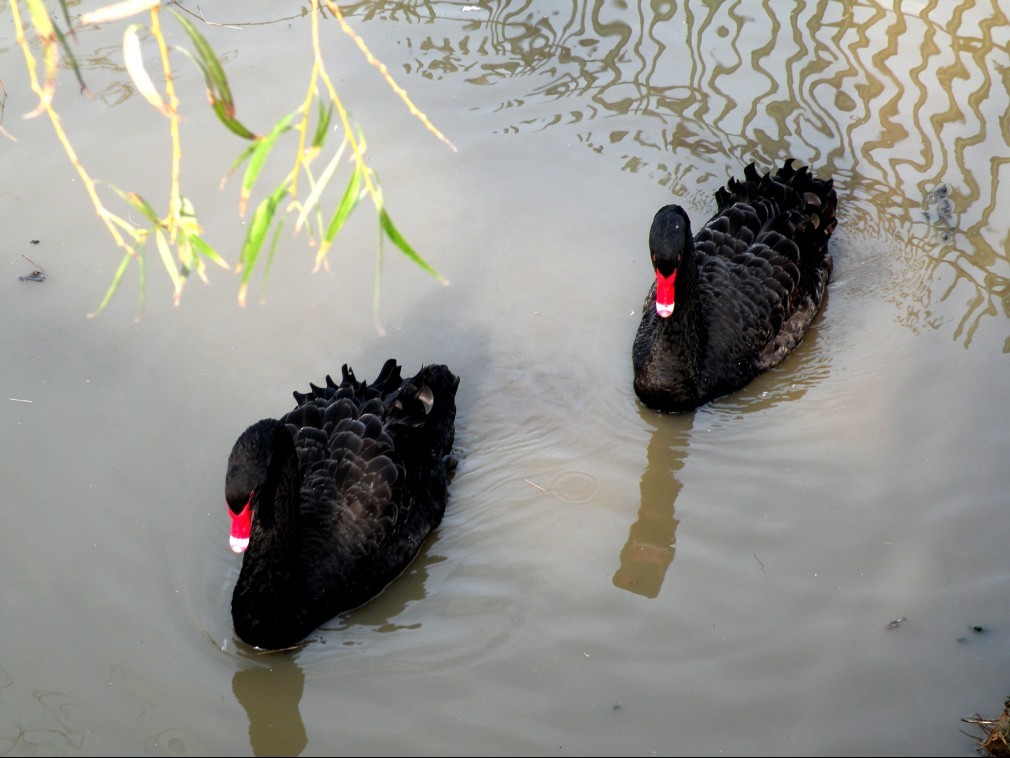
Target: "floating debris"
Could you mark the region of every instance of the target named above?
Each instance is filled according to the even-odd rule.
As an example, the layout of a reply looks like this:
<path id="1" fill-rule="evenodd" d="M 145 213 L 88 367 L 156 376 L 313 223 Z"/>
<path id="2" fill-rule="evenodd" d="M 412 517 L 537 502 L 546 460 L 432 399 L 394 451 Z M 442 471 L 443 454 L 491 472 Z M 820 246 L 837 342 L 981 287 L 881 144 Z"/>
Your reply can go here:
<path id="1" fill-rule="evenodd" d="M 945 183 L 941 183 L 927 194 L 927 202 L 933 204 L 949 196 L 949 186 Z"/>
<path id="2" fill-rule="evenodd" d="M 983 719 L 978 713 L 969 718 L 961 718 L 963 722 L 977 725 L 984 733 L 984 738 L 975 738 L 978 743 L 978 750 L 982 755 L 1002 757 L 1010 756 L 1010 698 L 1006 698 L 1003 712 L 997 719 Z"/>
<path id="3" fill-rule="evenodd" d="M 19 276 L 20 281 L 44 282 L 46 278 L 46 275 L 44 269 L 26 256 L 22 255 L 23 258 L 36 268 L 36 269 L 26 276 Z"/>
<path id="4" fill-rule="evenodd" d="M 940 230 L 938 235 L 941 243 L 948 244 L 952 242 L 954 238 L 953 232 L 949 230 L 956 228 L 958 224 L 958 217 L 956 206 L 952 197 L 950 187 L 945 183 L 941 183 L 928 192 L 925 197 L 927 207 L 923 212 L 924 217 L 930 225 L 945 227 Z"/>

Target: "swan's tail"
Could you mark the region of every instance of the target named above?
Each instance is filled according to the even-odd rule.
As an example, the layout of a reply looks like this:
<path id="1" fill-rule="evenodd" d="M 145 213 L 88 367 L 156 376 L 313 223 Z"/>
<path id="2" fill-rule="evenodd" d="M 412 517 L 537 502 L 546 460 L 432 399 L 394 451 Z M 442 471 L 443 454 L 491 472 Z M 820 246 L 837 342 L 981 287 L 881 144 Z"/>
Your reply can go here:
<path id="1" fill-rule="evenodd" d="M 831 261 L 827 251 L 828 241 L 837 224 L 836 214 L 837 196 L 831 179 L 824 180 L 813 175 L 807 167 L 793 168 L 793 159 L 787 159 L 776 172 L 759 173 L 753 163 L 744 168 L 744 180 L 730 179 L 726 186 L 716 191 L 715 195 L 720 213 L 739 202 L 751 206 L 764 223 L 762 231 L 779 231 L 787 238 L 796 243 L 800 257 L 796 262 L 805 275 L 822 280 L 826 268 L 830 273 Z"/>
<path id="2" fill-rule="evenodd" d="M 454 440 L 456 408 L 455 397 L 460 379 L 444 364 L 430 364 L 425 366 L 412 378 L 404 382 L 396 396 L 387 406 L 390 417 L 412 430 L 409 435 L 415 438 L 420 446 L 438 456 L 450 455 Z"/>
<path id="3" fill-rule="evenodd" d="M 823 180 L 813 175 L 808 167 L 794 168 L 794 159 L 786 159 L 776 172 L 759 173 L 753 162 L 744 168 L 744 180 L 731 178 L 725 186 L 715 192 L 719 212 L 738 202 L 752 204 L 761 199 L 775 201 L 780 212 L 796 208 L 817 207 L 824 222 L 833 229 L 837 198 L 831 179 Z"/>

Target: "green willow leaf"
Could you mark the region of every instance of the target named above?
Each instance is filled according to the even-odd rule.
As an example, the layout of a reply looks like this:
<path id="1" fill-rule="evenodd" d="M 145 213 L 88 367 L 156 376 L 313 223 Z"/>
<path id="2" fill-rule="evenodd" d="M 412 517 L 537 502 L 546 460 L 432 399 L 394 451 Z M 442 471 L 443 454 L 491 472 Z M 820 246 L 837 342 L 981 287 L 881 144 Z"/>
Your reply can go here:
<path id="1" fill-rule="evenodd" d="M 250 157 L 245 173 L 241 190 L 240 206 L 244 209 L 245 204 L 252 192 L 253 187 L 266 160 L 274 146 L 279 136 L 290 128 L 290 123 L 297 114 L 291 113 L 276 123 L 270 133 L 265 137 L 258 141 Z"/>
<path id="2" fill-rule="evenodd" d="M 143 215 L 151 222 L 156 225 L 160 224 L 160 220 L 155 209 L 141 196 L 133 192 L 122 194 L 123 198 Z"/>
<path id="3" fill-rule="evenodd" d="M 199 253 L 213 262 L 223 268 L 229 268 L 228 263 L 217 253 L 215 249 L 199 236 L 195 234 L 190 235 L 190 242 L 197 251 Z"/>
<path id="4" fill-rule="evenodd" d="M 324 105 L 320 100 L 319 105 L 319 118 L 312 141 L 312 146 L 317 149 L 321 148 L 324 143 L 332 117 L 334 105 L 331 101 L 328 105 Z"/>
<path id="5" fill-rule="evenodd" d="M 418 254 L 396 228 L 384 207 L 379 212 L 379 219 L 382 230 L 391 241 L 410 259 L 425 271 L 444 284 L 449 284 L 439 273 Z"/>
<path id="6" fill-rule="evenodd" d="M 80 87 L 81 94 L 88 94 L 88 89 L 85 83 L 77 61 L 63 33 L 57 26 L 53 25 L 53 30 L 56 35 L 65 58 L 70 65 L 74 73 Z M 68 22 L 68 28 L 72 29 L 72 25 Z M 64 5 L 64 12 L 66 15 L 66 9 Z"/>
<path id="7" fill-rule="evenodd" d="M 191 22 L 184 16 L 173 10 L 171 11 L 186 32 L 196 49 L 196 57 L 183 47 L 179 49 L 200 68 L 204 76 L 209 98 L 213 109 L 224 125 L 235 134 L 247 139 L 256 139 L 256 135 L 235 118 L 235 105 L 227 78 L 219 60 L 210 45 Z"/>
<path id="8" fill-rule="evenodd" d="M 134 257 L 134 253 L 126 252 L 105 295 L 96 310 L 88 316 L 96 316 L 104 310 L 117 290 L 120 283 L 130 262 Z"/>
<path id="9" fill-rule="evenodd" d="M 317 270 L 325 258 L 334 239 L 364 193 L 362 186 L 363 181 L 361 167 L 356 165 L 355 169 L 349 180 L 340 203 L 325 231 L 316 257 L 314 269 Z"/>
<path id="10" fill-rule="evenodd" d="M 239 296 L 239 303 L 244 305 L 248 283 L 257 260 L 265 237 L 276 213 L 277 208 L 289 188 L 289 182 L 285 181 L 275 189 L 271 195 L 263 200 L 257 208 L 249 227 L 240 258 L 239 266 L 242 272 Z"/>

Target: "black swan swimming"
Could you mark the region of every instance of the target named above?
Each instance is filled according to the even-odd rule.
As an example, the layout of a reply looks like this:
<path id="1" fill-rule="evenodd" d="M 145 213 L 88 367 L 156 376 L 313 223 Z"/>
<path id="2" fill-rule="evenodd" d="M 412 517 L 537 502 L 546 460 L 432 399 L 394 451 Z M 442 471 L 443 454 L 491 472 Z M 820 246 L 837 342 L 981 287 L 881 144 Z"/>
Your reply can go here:
<path id="1" fill-rule="evenodd" d="M 396 360 L 388 360 L 373 383 L 359 382 L 345 364 L 339 386 L 327 375 L 325 388 L 310 384 L 310 393 L 293 392 L 297 406 L 278 420 L 264 419 L 252 425 L 237 439 L 229 457 L 226 478 L 226 499 L 232 519 L 231 548 L 244 554 L 231 605 L 235 634 L 249 645 L 272 651 L 294 646 L 327 620 L 374 597 L 407 567 L 444 514 L 449 480 L 456 465 L 453 450 L 458 379 L 445 365 L 425 365 L 415 377 L 403 380 Z"/>
<path id="2" fill-rule="evenodd" d="M 667 205 L 656 212 L 648 240 L 656 279 L 644 301 L 642 317 L 632 348 L 635 393 L 645 405 L 662 412 L 684 412 L 743 387 L 760 373 L 778 365 L 797 345 L 819 311 L 833 264 L 827 243 L 836 225 L 836 196 L 832 180 L 815 178 L 806 167 L 795 169 L 789 159 L 774 173 L 759 174 L 753 163 L 746 167 L 743 181 L 732 179 L 715 193 L 717 211 L 693 238 L 687 213 L 679 205 Z"/>

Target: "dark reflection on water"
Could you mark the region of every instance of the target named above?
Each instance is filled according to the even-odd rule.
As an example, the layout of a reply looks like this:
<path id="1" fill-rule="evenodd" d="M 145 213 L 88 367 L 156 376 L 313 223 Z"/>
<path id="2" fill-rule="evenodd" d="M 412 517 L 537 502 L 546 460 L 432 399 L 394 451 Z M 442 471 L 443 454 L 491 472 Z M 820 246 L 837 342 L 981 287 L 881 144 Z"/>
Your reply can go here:
<path id="1" fill-rule="evenodd" d="M 428 579 L 428 568 L 446 561 L 446 556 L 428 554 L 433 538 L 429 537 L 427 545 L 404 572 L 386 587 L 381 594 L 367 603 L 341 616 L 323 627 L 328 631 L 363 626 L 373 627 L 376 632 L 384 633 L 421 628 L 419 623 L 403 624 L 396 621 L 397 617 L 402 614 L 411 603 L 423 600 L 427 595 L 425 584 Z"/>
<path id="2" fill-rule="evenodd" d="M 628 538 L 620 554 L 620 565 L 612 580 L 616 587 L 650 598 L 658 596 L 667 571 L 676 554 L 676 532 L 679 521 L 675 516 L 675 503 L 682 486 L 678 475 L 686 461 L 693 414 L 678 416 L 663 416 L 639 405 L 641 417 L 655 426 L 647 450 L 647 465 L 640 482 L 640 506 L 636 521 L 630 528 Z"/>
<path id="3" fill-rule="evenodd" d="M 696 424 L 698 411 L 685 414 L 661 414 L 636 401 L 640 417 L 654 429 L 646 451 L 647 463 L 640 480 L 640 507 L 620 556 L 620 566 L 613 576 L 613 586 L 650 598 L 657 597 L 676 552 L 676 531 L 680 522 L 676 517 L 675 505 L 682 488 L 680 473 L 686 464 L 690 439 Z M 830 357 L 817 347 L 823 311 L 795 351 L 778 367 L 758 377 L 750 384 L 736 392 L 718 399 L 705 406 L 707 424 L 717 425 L 742 416 L 767 411 L 781 404 L 799 400 L 813 387 L 830 377 Z"/>
<path id="4" fill-rule="evenodd" d="M 299 708 L 305 681 L 304 673 L 295 661 L 296 653 L 284 652 L 267 655 L 251 660 L 246 668 L 235 671 L 232 682 L 233 693 L 249 718 L 249 741 L 255 756 L 299 756 L 307 745 L 307 736 Z"/>
<path id="5" fill-rule="evenodd" d="M 246 666 L 235 672 L 232 682 L 233 693 L 248 716 L 250 744 L 255 755 L 299 755 L 308 742 L 299 707 L 304 688 L 305 675 L 295 660 L 303 646 L 294 650 L 260 654 L 240 644 L 240 655 L 246 662 Z M 343 630 L 365 626 L 373 626 L 376 633 L 420 628 L 420 624 L 397 624 L 394 619 L 412 602 L 426 597 L 424 586 L 428 576 L 427 567 L 444 561 L 446 557 L 421 553 L 406 572 L 395 580 L 377 597 L 360 607 L 339 616 L 306 641 L 308 645 L 332 642 L 339 644 Z"/>

